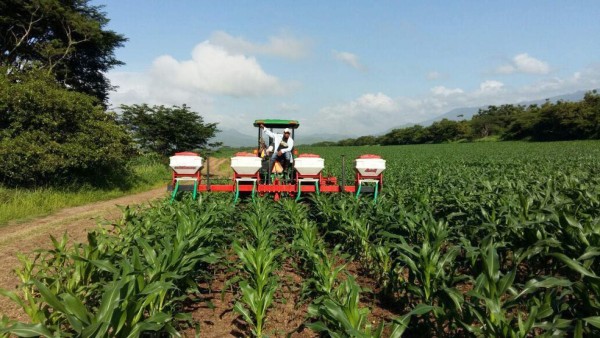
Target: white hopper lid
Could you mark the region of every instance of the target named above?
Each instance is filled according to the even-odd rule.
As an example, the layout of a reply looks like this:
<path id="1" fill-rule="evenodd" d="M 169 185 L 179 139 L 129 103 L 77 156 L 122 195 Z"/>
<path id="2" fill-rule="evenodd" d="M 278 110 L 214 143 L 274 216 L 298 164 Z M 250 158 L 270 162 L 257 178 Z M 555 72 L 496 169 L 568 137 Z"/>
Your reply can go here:
<path id="1" fill-rule="evenodd" d="M 197 173 L 201 169 L 203 165 L 203 159 L 198 154 L 191 152 L 179 152 L 174 154 L 176 155 L 170 157 L 170 166 L 177 174 L 188 175 L 193 175 Z"/>
<path id="2" fill-rule="evenodd" d="M 239 175 L 255 175 L 262 166 L 262 159 L 256 155 L 251 153 L 243 152 L 239 152 L 234 155 L 231 159 L 231 166 L 234 171 Z"/>
<path id="3" fill-rule="evenodd" d="M 372 177 L 377 176 L 382 173 L 386 167 L 385 163 L 387 162 L 378 155 L 369 154 L 365 154 L 355 159 L 355 169 L 363 176 L 370 176 Z"/>
<path id="4" fill-rule="evenodd" d="M 300 175 L 317 175 L 323 170 L 324 166 L 324 159 L 318 155 L 314 154 L 301 154 L 295 159 L 294 163 L 294 167 Z"/>

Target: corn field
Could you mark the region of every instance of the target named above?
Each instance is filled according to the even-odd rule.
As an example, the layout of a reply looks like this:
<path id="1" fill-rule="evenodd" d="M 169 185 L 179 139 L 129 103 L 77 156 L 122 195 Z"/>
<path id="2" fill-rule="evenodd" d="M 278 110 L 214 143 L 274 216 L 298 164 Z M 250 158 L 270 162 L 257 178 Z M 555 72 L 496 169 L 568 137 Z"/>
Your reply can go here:
<path id="1" fill-rule="evenodd" d="M 185 307 L 201 282 L 210 284 L 220 270 L 236 271 L 226 286 L 236 294 L 233 310 L 247 326 L 246 336 L 281 336 L 269 325 L 274 305 L 281 301 L 281 267 L 290 265 L 302 278 L 299 296 L 307 305 L 303 327 L 314 336 L 337 337 L 520 337 L 547 336 L 585 337 L 600 336 L 600 142 L 456 144 L 388 147 L 340 147 L 299 149 L 325 157 L 326 174 L 342 176 L 341 157 L 346 156 L 346 179 L 352 179 L 351 160 L 363 153 L 377 153 L 387 160 L 383 190 L 375 205 L 367 194 L 357 199 L 350 194 L 304 196 L 299 203 L 288 197 L 276 203 L 268 196 L 233 205 L 230 194 L 204 194 L 196 201 L 185 197 L 171 205 L 166 201 L 144 209 L 124 209 L 122 221 L 89 233 L 87 243 L 68 245 L 68 238 L 53 239 L 53 248 L 22 259 L 22 266 L 17 273 L 22 282 L 18 291 L 1 290 L 1 294 L 20 304 L 31 322 L 21 324 L 4 317 L 0 322 L 0 335 L 98 337 L 177 336 L 193 327 L 199 336 L 210 336 Z M 373 318 L 374 307 L 385 308 L 391 316 Z M 364 303 L 365 295 L 374 302 Z"/>

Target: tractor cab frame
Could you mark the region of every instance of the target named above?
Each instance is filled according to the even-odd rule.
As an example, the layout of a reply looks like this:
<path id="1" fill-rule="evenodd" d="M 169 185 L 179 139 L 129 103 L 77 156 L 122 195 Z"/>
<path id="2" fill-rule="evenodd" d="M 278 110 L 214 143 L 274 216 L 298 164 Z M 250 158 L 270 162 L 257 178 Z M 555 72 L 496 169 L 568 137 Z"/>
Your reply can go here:
<path id="1" fill-rule="evenodd" d="M 255 120 L 253 125 L 258 128 L 257 149 L 257 155 L 262 158 L 263 164 L 260 173 L 264 183 L 265 182 L 269 184 L 277 180 L 283 183 L 293 183 L 294 179 L 294 158 L 297 152 L 294 147 L 292 150 L 291 156 L 292 160 L 288 163 L 280 163 L 284 166 L 282 172 L 274 172 L 273 164 L 270 160 L 272 154 L 267 151 L 270 146 L 273 152 L 277 149 L 275 144 L 273 144 L 274 140 L 270 139 L 268 144 L 265 140 L 265 134 L 261 127 L 262 126 L 274 133 L 282 133 L 286 128 L 291 130 L 291 137 L 296 144 L 295 131 L 300 125 L 297 120 L 269 119 L 264 119 L 262 120 Z"/>

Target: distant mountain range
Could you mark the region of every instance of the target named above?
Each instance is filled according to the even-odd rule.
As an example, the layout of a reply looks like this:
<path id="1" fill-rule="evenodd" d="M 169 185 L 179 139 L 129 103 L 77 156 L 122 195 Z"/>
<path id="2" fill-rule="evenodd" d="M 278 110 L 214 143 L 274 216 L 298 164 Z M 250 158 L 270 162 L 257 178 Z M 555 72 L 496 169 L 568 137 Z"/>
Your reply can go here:
<path id="1" fill-rule="evenodd" d="M 470 120 L 481 108 L 486 109 L 488 105 L 477 107 L 466 107 L 456 108 L 451 110 L 432 119 L 427 120 L 414 124 L 406 124 L 397 126 L 377 135 L 382 135 L 394 129 L 405 128 L 413 126 L 417 124 L 423 126 L 428 126 L 438 121 L 445 119 L 457 121 L 462 120 Z M 214 141 L 222 142 L 224 145 L 234 147 L 254 146 L 257 141 L 257 136 L 252 136 L 239 132 L 234 129 L 223 129 L 215 136 Z M 346 138 L 359 136 L 354 136 L 338 134 L 307 134 L 309 135 L 300 134 L 297 140 L 297 144 L 311 144 L 326 141 L 338 141 Z M 582 100 L 587 91 L 578 91 L 573 93 L 556 96 L 545 99 L 519 102 L 515 104 L 528 106 L 534 104 L 540 105 L 548 101 L 554 103 L 558 101 L 574 102 Z"/>
<path id="2" fill-rule="evenodd" d="M 237 147 L 241 147 L 256 146 L 257 142 L 257 136 L 251 136 L 240 132 L 234 129 L 228 129 L 224 128 L 219 132 L 218 132 L 214 139 L 211 140 L 211 142 L 222 142 L 224 146 Z"/>

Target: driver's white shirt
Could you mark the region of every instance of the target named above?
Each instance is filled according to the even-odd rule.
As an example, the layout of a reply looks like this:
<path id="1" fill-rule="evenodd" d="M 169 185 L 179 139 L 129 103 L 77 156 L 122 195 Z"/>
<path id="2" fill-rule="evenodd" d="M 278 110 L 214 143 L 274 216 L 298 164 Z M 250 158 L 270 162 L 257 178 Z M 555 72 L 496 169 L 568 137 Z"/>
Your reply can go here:
<path id="1" fill-rule="evenodd" d="M 274 139 L 274 152 L 276 152 L 280 150 L 283 153 L 289 152 L 292 150 L 294 142 L 291 136 L 290 136 L 286 142 L 288 146 L 286 148 L 278 149 L 279 145 L 281 142 L 283 138 L 283 134 L 276 134 L 269 130 L 265 127 L 264 129 L 264 133 L 271 138 Z"/>

